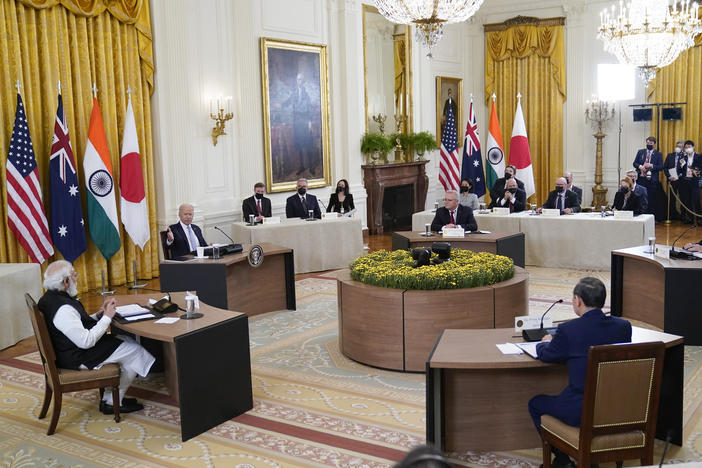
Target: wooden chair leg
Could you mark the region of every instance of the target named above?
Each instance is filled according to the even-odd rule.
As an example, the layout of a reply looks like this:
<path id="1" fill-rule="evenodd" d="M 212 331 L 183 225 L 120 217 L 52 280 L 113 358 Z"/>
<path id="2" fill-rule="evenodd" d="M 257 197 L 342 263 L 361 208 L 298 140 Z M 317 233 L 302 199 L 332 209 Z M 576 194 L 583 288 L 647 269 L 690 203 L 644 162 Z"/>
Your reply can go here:
<path id="1" fill-rule="evenodd" d="M 62 393 L 58 391 L 54 391 L 54 404 L 51 421 L 50 422 L 49 427 L 47 431 L 47 435 L 53 435 L 55 431 L 57 425 L 61 410 L 62 402 Z"/>
<path id="2" fill-rule="evenodd" d="M 43 419 L 47 414 L 50 403 L 52 396 L 53 391 L 47 380 L 45 383 L 45 393 L 42 408 L 38 417 L 39 419 Z"/>
<path id="3" fill-rule="evenodd" d="M 544 440 L 542 440 L 542 452 L 543 464 L 543 468 L 550 468 L 551 466 L 551 447 L 549 443 Z"/>
<path id="4" fill-rule="evenodd" d="M 114 415 L 114 419 L 116 423 L 119 423 L 121 419 L 120 416 L 120 406 L 121 402 L 119 396 L 119 388 L 116 386 L 112 388 L 113 404 Z"/>

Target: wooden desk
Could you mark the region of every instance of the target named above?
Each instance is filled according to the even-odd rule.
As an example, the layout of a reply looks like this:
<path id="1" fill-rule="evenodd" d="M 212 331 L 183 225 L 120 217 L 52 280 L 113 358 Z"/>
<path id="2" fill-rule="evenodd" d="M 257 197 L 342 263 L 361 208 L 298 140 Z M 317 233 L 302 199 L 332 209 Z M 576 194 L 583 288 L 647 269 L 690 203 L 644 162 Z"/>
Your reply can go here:
<path id="1" fill-rule="evenodd" d="M 228 255 L 216 260 L 210 259 L 196 259 L 187 262 L 165 261 L 159 264 L 161 291 L 179 291 L 196 290 L 201 300 L 215 307 L 240 311 L 251 316 L 267 312 L 286 309 L 295 310 L 296 304 L 294 278 L 294 257 L 292 249 L 269 243 L 261 243 L 264 253 L 264 261 L 257 269 L 249 265 L 247 258 L 250 245 L 244 245 L 241 253 Z"/>
<path id="2" fill-rule="evenodd" d="M 451 242 L 452 248 L 469 250 L 477 252 L 486 252 L 506 256 L 513 259 L 515 265 L 523 268 L 525 264 L 525 237 L 524 233 L 507 234 L 495 232 L 484 234 L 468 234 L 461 238 L 445 238 L 434 231 L 433 237 L 423 237 L 421 232 L 407 231 L 400 231 L 392 233 L 392 250 L 425 247 L 431 247 L 434 242 Z"/>
<path id="3" fill-rule="evenodd" d="M 697 291 L 702 283 L 702 260 L 695 261 L 670 259 L 644 253 L 649 248 L 644 246 L 611 251 L 611 308 L 612 314 L 645 322 L 664 330 L 665 332 L 683 336 L 687 345 L 702 345 L 702 309 Z M 658 245 L 659 250 L 669 250 L 670 246 Z"/>
<path id="4" fill-rule="evenodd" d="M 538 394 L 559 394 L 568 384 L 567 366 L 543 363 L 526 355 L 503 355 L 495 345 L 500 343 L 524 341 L 515 337 L 514 328 L 477 330 L 445 330 L 437 341 L 427 363 L 426 383 L 427 393 L 427 440 L 446 452 L 473 450 L 511 450 L 541 447 L 541 442 L 528 411 L 528 400 Z M 633 327 L 632 342 L 664 341 L 666 348 L 663 380 L 656 437 L 665 439 L 668 429 L 672 429 L 672 443 L 682 445 L 683 363 L 683 342 L 682 337 L 640 328 Z"/>
<path id="5" fill-rule="evenodd" d="M 166 382 L 170 395 L 180 407 L 181 437 L 185 441 L 253 408 L 249 346 L 248 317 L 242 313 L 215 308 L 200 301 L 200 311 L 204 316 L 198 319 L 180 320 L 172 324 L 156 324 L 153 320 L 124 324 L 113 321 L 112 326 L 129 333 L 161 342 L 163 347 L 163 360 Z M 162 293 L 115 296 L 119 305 L 137 303 L 145 306 L 149 299 L 161 299 Z M 184 293 L 172 293 L 172 300 L 183 308 L 185 304 Z M 183 313 L 179 311 L 168 316 L 177 316 Z"/>

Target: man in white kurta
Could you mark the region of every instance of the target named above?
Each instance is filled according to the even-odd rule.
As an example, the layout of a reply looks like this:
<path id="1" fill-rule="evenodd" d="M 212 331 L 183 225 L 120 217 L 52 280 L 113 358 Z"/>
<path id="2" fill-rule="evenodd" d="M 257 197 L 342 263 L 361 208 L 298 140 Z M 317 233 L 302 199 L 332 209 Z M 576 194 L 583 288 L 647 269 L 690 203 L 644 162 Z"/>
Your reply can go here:
<path id="1" fill-rule="evenodd" d="M 120 380 L 119 391 L 121 412 L 126 413 L 143 409 L 143 405 L 131 398 L 123 398 L 136 375 L 146 376 L 155 360 L 153 356 L 130 337 L 106 334 L 115 313 L 116 302 L 114 298 L 107 298 L 100 309 L 94 315 L 88 315 L 77 298 L 77 275 L 70 262 L 60 260 L 49 264 L 44 276 L 44 286 L 47 291 L 39 302 L 39 309 L 45 316 L 57 357 L 57 365 L 62 368 L 81 370 L 86 369 L 98 369 L 107 363 L 115 363 L 120 365 Z M 113 414 L 112 392 L 105 392 L 103 399 L 100 403 L 100 410 L 106 414 Z"/>

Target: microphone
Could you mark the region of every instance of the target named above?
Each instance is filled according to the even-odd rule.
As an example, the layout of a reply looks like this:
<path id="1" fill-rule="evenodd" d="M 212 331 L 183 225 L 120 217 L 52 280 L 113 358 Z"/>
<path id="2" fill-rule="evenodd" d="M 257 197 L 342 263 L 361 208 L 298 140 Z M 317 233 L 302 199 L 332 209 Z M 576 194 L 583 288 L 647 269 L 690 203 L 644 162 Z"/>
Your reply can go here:
<path id="1" fill-rule="evenodd" d="M 320 204 L 324 207 L 325 213 L 327 209 L 327 208 L 325 204 L 323 202 L 321 198 L 322 197 L 318 197 L 317 199 Z"/>
<path id="2" fill-rule="evenodd" d="M 563 298 L 556 301 L 542 314 L 540 324 L 540 328 L 536 329 L 528 329 L 522 330 L 522 335 L 525 341 L 531 342 L 536 341 L 540 341 L 545 335 L 549 334 L 549 331 L 543 327 L 543 320 L 546 315 L 555 305 L 563 302 Z"/>
<path id="3" fill-rule="evenodd" d="M 230 240 L 232 244 L 235 244 L 234 240 L 224 231 L 217 226 L 214 226 L 214 228 L 222 233 Z"/>
<path id="4" fill-rule="evenodd" d="M 687 252 L 675 251 L 675 245 L 678 240 L 685 234 L 692 229 L 697 227 L 696 223 L 692 223 L 694 224 L 681 233 L 675 240 L 672 245 L 669 253 L 669 257 L 679 259 L 685 259 L 689 260 L 696 259 L 698 258 Z"/>
<path id="5" fill-rule="evenodd" d="M 670 429 L 667 433 L 667 435 L 664 448 L 662 454 L 659 465 L 659 468 L 663 467 L 663 461 L 664 461 L 667 450 L 671 441 L 671 432 Z"/>

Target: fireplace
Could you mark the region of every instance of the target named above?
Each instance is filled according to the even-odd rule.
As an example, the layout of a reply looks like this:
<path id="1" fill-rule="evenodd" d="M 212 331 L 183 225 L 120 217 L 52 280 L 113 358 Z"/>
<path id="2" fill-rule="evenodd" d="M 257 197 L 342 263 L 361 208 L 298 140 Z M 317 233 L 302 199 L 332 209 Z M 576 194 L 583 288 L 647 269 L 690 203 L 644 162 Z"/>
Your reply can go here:
<path id="1" fill-rule="evenodd" d="M 425 171 L 425 166 L 428 160 L 405 163 L 374 165 L 363 165 L 364 183 L 368 196 L 367 201 L 367 222 L 370 234 L 382 234 L 386 226 L 390 230 L 403 228 L 394 225 L 402 219 L 409 217 L 409 224 L 403 226 L 408 229 L 411 225 L 411 215 L 416 212 L 424 210 L 428 185 L 428 178 Z M 387 189 L 393 187 L 406 187 L 388 192 Z M 408 208 L 408 214 L 398 217 L 397 213 L 406 212 Z M 386 196 L 391 197 L 386 204 L 385 200 Z M 409 205 L 407 207 L 395 205 Z"/>
<path id="2" fill-rule="evenodd" d="M 383 195 L 382 218 L 382 223 L 384 231 L 389 232 L 411 230 L 413 209 L 413 201 L 412 184 L 386 187 Z"/>

